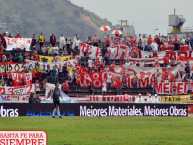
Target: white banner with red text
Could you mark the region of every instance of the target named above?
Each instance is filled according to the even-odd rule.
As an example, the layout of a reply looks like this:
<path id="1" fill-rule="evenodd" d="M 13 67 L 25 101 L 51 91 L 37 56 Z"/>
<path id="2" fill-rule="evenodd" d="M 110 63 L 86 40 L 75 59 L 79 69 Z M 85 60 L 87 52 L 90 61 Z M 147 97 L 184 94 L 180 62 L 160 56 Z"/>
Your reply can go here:
<path id="1" fill-rule="evenodd" d="M 151 86 L 153 82 L 155 82 L 156 77 L 157 79 L 157 75 L 156 73 L 158 69 L 160 73 L 160 75 L 159 80 L 157 81 L 163 82 L 165 78 L 166 68 L 168 73 L 167 74 L 169 79 L 175 79 L 177 75 L 177 72 L 181 71 L 182 73 L 182 77 L 183 79 L 186 74 L 184 70 L 184 67 L 179 67 L 181 66 L 167 68 L 163 67 L 140 67 L 129 65 L 123 65 L 125 66 L 119 65 L 115 65 L 117 66 L 109 66 L 109 68 L 111 72 L 112 78 L 112 82 L 111 87 L 116 87 L 116 81 L 118 76 L 122 79 L 123 75 L 124 77 L 124 80 L 127 87 L 133 87 L 133 77 L 136 75 L 138 77 L 138 81 L 137 86 L 139 88 L 148 87 L 146 86 Z M 95 73 L 80 73 L 81 79 L 81 87 L 88 87 L 88 85 L 91 80 L 93 83 L 93 87 L 101 87 L 103 82 L 106 81 L 108 72 L 97 72 Z M 125 69 L 125 73 L 123 74 L 123 73 Z"/>
<path id="2" fill-rule="evenodd" d="M 180 55 L 187 58 L 193 58 L 193 51 L 173 51 L 175 55 L 176 55 L 176 58 Z M 141 58 L 146 58 L 146 55 L 148 58 L 151 54 L 151 58 L 153 56 L 153 52 L 149 52 L 138 49 L 138 57 Z M 162 58 L 167 54 L 168 57 L 170 57 L 170 56 L 172 52 L 172 51 L 168 50 L 166 51 L 161 51 L 157 53 L 158 58 Z"/>
<path id="3" fill-rule="evenodd" d="M 139 96 L 137 95 L 130 95 L 124 94 L 126 95 L 98 95 L 92 96 L 80 97 L 76 98 L 78 97 L 70 97 L 73 99 L 79 102 L 125 102 L 134 103 Z M 146 101 L 147 103 L 147 98 L 150 96 L 140 96 L 143 97 L 145 103 Z M 157 97 L 159 100 L 160 103 L 162 99 L 162 96 L 157 96 Z"/>
<path id="4" fill-rule="evenodd" d="M 171 96 L 172 92 L 172 87 L 173 83 L 158 83 L 155 85 L 156 93 L 161 94 L 170 94 Z M 187 94 L 188 87 L 188 83 L 182 82 L 176 82 L 177 88 L 177 94 Z M 192 84 L 193 86 L 193 83 L 191 83 Z"/>
<path id="5" fill-rule="evenodd" d="M 9 101 L 16 101 L 19 102 L 17 101 L 23 102 L 28 101 L 28 99 L 30 95 L 30 94 L 25 95 L 21 94 L 23 95 L 0 95 L 2 96 Z M 44 96 L 40 96 L 40 98 L 43 100 L 48 99 Z"/>
<path id="6" fill-rule="evenodd" d="M 102 48 L 100 48 L 86 44 L 81 42 L 80 49 L 80 56 L 84 56 L 84 52 L 87 52 L 90 58 L 93 59 L 98 59 L 96 58 L 100 55 L 102 55 Z M 111 54 L 111 52 L 112 52 L 110 47 L 107 48 L 107 53 L 109 58 L 112 59 L 120 59 L 121 55 L 124 54 L 124 56 L 126 59 L 129 54 L 129 50 L 130 51 L 129 47 L 122 45 L 117 45 L 113 47 L 114 51 L 113 52 L 115 53 Z"/>
<path id="7" fill-rule="evenodd" d="M 26 51 L 30 51 L 30 47 L 32 39 L 33 38 L 11 38 L 5 37 L 6 42 L 7 46 L 6 50 L 9 51 L 13 50 L 11 49 L 13 48 L 18 49 L 18 48 L 22 49 L 26 48 Z"/>
<path id="8" fill-rule="evenodd" d="M 31 92 L 36 92 L 36 89 L 35 84 L 30 84 L 32 85 L 28 85 L 16 87 L 0 87 L 0 94 L 16 94 L 14 95 L 18 94 L 16 95 L 23 94 L 31 94 Z"/>
<path id="9" fill-rule="evenodd" d="M 24 76 L 23 76 L 23 73 L 12 73 L 12 78 L 14 87 L 15 86 L 20 86 L 22 81 L 22 78 L 24 77 L 26 79 L 24 81 L 25 85 L 31 85 L 32 83 L 32 73 L 25 73 Z"/>

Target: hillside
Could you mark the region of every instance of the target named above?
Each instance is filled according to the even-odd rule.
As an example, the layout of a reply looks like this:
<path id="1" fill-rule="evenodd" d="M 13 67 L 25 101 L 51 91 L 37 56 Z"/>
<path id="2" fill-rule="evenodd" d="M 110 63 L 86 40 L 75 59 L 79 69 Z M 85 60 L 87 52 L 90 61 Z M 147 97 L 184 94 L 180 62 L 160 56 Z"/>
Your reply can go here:
<path id="1" fill-rule="evenodd" d="M 37 38 L 42 31 L 46 37 L 46 41 L 49 41 L 49 36 L 54 32 L 58 41 L 61 34 L 62 34 L 66 37 L 68 33 L 72 39 L 76 33 L 78 34 L 81 41 L 85 41 L 89 34 L 92 35 L 97 34 L 100 38 L 104 38 L 103 35 L 104 33 L 98 31 L 98 28 L 104 25 L 109 25 L 111 28 L 113 24 L 106 19 L 102 19 L 95 14 L 86 10 L 82 7 L 78 7 L 67 0 L 0 0 L 0 11 L 1 9 L 0 17 L 5 17 L 5 21 L 10 24 L 9 31 L 14 37 L 16 34 L 16 32 L 20 32 L 22 37 L 32 37 L 32 34 L 35 33 Z"/>

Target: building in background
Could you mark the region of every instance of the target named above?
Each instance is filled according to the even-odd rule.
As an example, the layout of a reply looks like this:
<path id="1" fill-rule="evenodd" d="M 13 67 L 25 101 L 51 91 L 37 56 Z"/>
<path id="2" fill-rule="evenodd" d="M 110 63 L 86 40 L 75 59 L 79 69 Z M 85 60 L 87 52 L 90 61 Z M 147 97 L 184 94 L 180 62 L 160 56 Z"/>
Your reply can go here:
<path id="1" fill-rule="evenodd" d="M 133 25 L 129 25 L 128 22 L 128 20 L 122 20 L 118 21 L 121 22 L 121 25 L 116 25 L 115 28 L 116 30 L 120 30 L 123 34 L 123 36 L 127 36 L 125 35 L 132 36 L 136 36 L 134 26 Z"/>
<path id="2" fill-rule="evenodd" d="M 193 36 L 193 28 L 189 27 L 184 27 L 184 28 L 182 27 L 186 20 L 185 19 L 184 17 L 183 19 L 183 15 L 176 15 L 175 12 L 175 8 L 174 11 L 174 15 L 169 15 L 169 26 L 172 26 L 172 28 L 169 28 L 167 29 L 168 37 L 172 36 L 170 37 L 174 38 L 176 34 L 178 38 L 181 38 L 185 36 L 187 38 L 191 36 Z"/>

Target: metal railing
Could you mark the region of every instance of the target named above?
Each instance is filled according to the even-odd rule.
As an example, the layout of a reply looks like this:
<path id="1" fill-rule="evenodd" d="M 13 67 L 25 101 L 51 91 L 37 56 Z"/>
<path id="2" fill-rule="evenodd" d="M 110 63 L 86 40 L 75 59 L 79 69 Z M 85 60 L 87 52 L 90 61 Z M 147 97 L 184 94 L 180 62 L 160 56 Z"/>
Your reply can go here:
<path id="1" fill-rule="evenodd" d="M 181 27 L 181 32 L 184 33 L 193 32 L 193 28 L 191 27 L 183 27 L 182 29 Z M 174 28 L 168 28 L 167 31 L 167 33 L 172 33 L 173 29 Z"/>

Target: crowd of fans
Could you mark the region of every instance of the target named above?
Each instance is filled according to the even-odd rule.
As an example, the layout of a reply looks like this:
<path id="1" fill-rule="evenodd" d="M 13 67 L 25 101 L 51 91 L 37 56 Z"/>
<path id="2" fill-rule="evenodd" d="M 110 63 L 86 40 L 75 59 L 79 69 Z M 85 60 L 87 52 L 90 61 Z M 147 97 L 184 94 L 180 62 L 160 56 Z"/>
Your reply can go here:
<path id="1" fill-rule="evenodd" d="M 68 34 L 66 38 L 62 35 L 60 37 L 60 42 L 58 47 L 56 44 L 56 37 L 53 33 L 50 37 L 50 45 L 46 47 L 45 44 L 45 38 L 42 32 L 37 40 L 35 34 L 33 34 L 32 39 L 31 48 L 32 54 L 28 53 L 25 48 L 22 50 L 13 48 L 8 58 L 4 53 L 6 49 L 6 44 L 5 37 L 13 38 L 10 33 L 7 37 L 5 32 L 4 35 L 0 34 L 0 61 L 4 62 L 8 61 L 13 62 L 25 62 L 26 59 L 30 59 L 38 62 L 37 63 L 34 68 L 30 63 L 23 72 L 21 79 L 21 85 L 25 85 L 25 80 L 24 73 L 32 72 L 33 81 L 36 85 L 36 93 L 39 94 L 41 86 L 39 81 L 42 76 L 41 71 L 36 70 L 39 66 L 39 61 L 48 62 L 45 56 L 43 60 L 39 60 L 39 55 L 48 56 L 54 57 L 52 62 L 60 62 L 62 56 L 72 55 L 72 58 L 78 59 L 78 65 L 82 67 L 82 70 L 88 73 L 108 71 L 107 80 L 103 82 L 102 87 L 102 94 L 105 95 L 107 91 L 111 91 L 111 84 L 116 83 L 117 85 L 117 94 L 120 95 L 122 94 L 122 88 L 126 86 L 123 77 L 117 77 L 113 79 L 114 76 L 111 73 L 108 68 L 108 65 L 115 65 L 115 59 L 108 59 L 111 58 L 115 58 L 115 51 L 114 46 L 119 44 L 124 45 L 129 47 L 129 54 L 126 59 L 124 54 L 121 55 L 119 60 L 116 64 L 124 65 L 124 64 L 136 66 L 154 67 L 168 67 L 181 66 L 179 59 L 174 53 L 175 50 L 179 50 L 183 51 L 192 50 L 193 43 L 193 39 L 191 36 L 188 39 L 184 37 L 181 39 L 177 38 L 177 35 L 173 40 L 170 36 L 167 40 L 163 35 L 161 38 L 157 36 L 153 39 L 150 34 L 148 38 L 140 35 L 136 38 L 131 36 L 115 35 L 115 38 L 104 35 L 105 43 L 102 48 L 102 54 L 98 56 L 96 60 L 92 60 L 86 50 L 83 57 L 78 56 L 80 52 L 79 48 L 80 42 L 78 35 L 75 35 L 72 41 Z M 73 85 L 76 87 L 76 91 L 80 91 L 80 83 L 81 77 L 78 71 L 72 65 L 68 66 L 65 64 L 62 68 L 62 73 L 63 91 L 67 94 Z M 186 76 L 182 79 L 182 72 L 178 72 L 178 75 L 174 78 L 170 78 L 167 69 L 165 73 L 161 74 L 158 69 L 156 73 L 156 81 L 163 82 L 173 82 L 173 91 L 175 95 L 176 89 L 175 82 L 189 82 L 189 85 L 193 77 L 190 73 L 190 65 L 188 61 L 185 68 Z M 158 57 L 156 52 L 162 51 L 169 50 L 173 51 L 169 58 L 166 54 L 164 57 L 164 63 L 160 64 L 159 65 L 158 60 L 152 64 L 148 64 L 145 60 L 141 63 L 142 62 L 130 62 L 128 58 L 138 58 L 138 53 L 137 49 L 144 50 L 144 51 L 153 52 L 153 56 L 146 56 L 146 58 L 154 58 Z M 59 69 L 55 65 L 52 70 L 48 63 L 46 73 L 46 79 L 43 80 L 43 93 L 45 93 L 46 87 L 46 82 L 54 83 L 59 81 Z M 87 44 L 92 45 L 97 47 L 99 43 L 101 43 L 99 38 L 95 34 L 92 38 L 90 34 L 87 40 Z M 133 91 L 137 92 L 137 83 L 139 78 L 135 75 L 133 78 Z M 94 95 L 93 81 L 90 81 L 88 85 L 90 94 Z M 0 85 L 13 86 L 12 80 L 8 79 L 8 83 L 3 82 L 3 77 Z M 152 84 L 154 94 L 156 82 Z M 21 38 L 19 31 L 15 38 Z M 191 93 L 192 87 L 190 84 L 188 93 Z M 36 48 L 36 43 L 39 43 L 39 48 Z M 122 76 L 126 75 L 125 74 L 125 69 L 122 73 Z M 8 72 L 10 76 L 12 72 Z M 63 61 L 68 61 L 68 57 L 67 59 Z M 111 47 L 108 49 L 106 48 Z"/>

